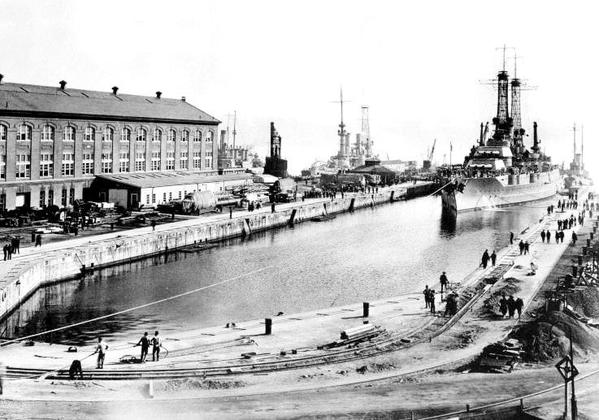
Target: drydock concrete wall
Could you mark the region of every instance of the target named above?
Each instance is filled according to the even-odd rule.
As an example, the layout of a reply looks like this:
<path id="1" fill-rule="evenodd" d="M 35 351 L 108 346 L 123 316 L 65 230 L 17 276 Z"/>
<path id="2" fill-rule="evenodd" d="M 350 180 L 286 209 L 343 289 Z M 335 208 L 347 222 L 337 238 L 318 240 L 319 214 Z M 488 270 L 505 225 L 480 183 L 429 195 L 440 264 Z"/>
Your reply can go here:
<path id="1" fill-rule="evenodd" d="M 63 249 L 37 253 L 31 258 L 24 260 L 8 273 L 5 286 L 0 292 L 0 319 L 7 315 L 36 290 L 43 285 L 72 278 L 81 274 L 83 268 L 98 268 L 122 263 L 170 251 L 202 241 L 218 241 L 301 222 L 323 214 L 334 214 L 385 203 L 408 196 L 409 187 L 399 185 L 381 189 L 375 194 L 346 194 L 343 198 L 311 200 L 277 206 L 276 211 L 272 213 L 270 207 L 261 211 L 236 215 L 231 219 L 208 220 L 201 218 L 164 225 L 158 231 L 150 232 L 145 229 L 137 235 L 118 236 L 107 239 L 100 239 L 78 247 L 68 247 L 68 242 Z"/>

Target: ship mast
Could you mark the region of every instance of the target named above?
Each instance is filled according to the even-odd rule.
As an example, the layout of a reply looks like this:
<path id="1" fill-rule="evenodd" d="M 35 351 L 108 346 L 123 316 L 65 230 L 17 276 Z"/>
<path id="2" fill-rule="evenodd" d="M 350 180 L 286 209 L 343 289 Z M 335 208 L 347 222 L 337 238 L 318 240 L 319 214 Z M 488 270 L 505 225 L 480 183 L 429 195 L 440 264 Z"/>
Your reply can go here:
<path id="1" fill-rule="evenodd" d="M 498 73 L 497 78 L 498 95 L 497 104 L 497 114 L 492 123 L 495 125 L 495 131 L 493 138 L 495 145 L 509 145 L 512 125 L 512 120 L 509 115 L 508 94 L 509 77 L 507 72 L 505 69 L 505 61 L 506 47 L 504 44 L 503 49 L 503 69 Z"/>

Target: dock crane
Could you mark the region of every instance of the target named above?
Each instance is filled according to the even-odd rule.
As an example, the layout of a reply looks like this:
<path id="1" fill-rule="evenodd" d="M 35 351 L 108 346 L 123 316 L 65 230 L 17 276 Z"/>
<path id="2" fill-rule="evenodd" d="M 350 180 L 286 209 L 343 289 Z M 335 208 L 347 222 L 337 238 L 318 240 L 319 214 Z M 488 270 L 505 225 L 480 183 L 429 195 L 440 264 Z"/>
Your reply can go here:
<path id="1" fill-rule="evenodd" d="M 436 140 L 435 138 L 431 148 L 427 152 L 426 160 L 423 161 L 423 170 L 426 171 L 430 170 L 432 165 L 432 161 L 434 154 L 436 144 Z"/>

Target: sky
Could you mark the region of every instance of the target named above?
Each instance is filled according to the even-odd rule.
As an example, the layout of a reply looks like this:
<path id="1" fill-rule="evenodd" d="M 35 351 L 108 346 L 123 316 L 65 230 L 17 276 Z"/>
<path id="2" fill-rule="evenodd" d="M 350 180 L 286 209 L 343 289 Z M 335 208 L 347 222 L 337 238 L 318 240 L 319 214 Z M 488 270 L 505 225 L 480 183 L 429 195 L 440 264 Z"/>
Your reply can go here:
<path id="1" fill-rule="evenodd" d="M 502 68 L 502 45 L 508 46 L 506 69 L 512 74 L 516 53 L 518 74 L 532 89 L 522 93 L 523 126 L 531 135 L 526 144 L 532 144 L 532 121 L 538 121 L 542 148 L 559 164 L 572 159 L 572 125 L 584 126 L 585 162 L 598 180 L 599 166 L 591 164 L 597 155 L 599 76 L 597 7 L 590 1 L 350 1 L 265 1 L 261 0 L 243 1 L 121 1 L 0 0 L 0 69 L 5 81 L 55 86 L 64 78 L 68 87 L 107 91 L 117 85 L 122 93 L 152 95 L 160 89 L 165 97 L 187 97 L 187 101 L 223 121 L 221 129 L 232 123 L 231 113 L 237 112 L 237 143 L 250 145 L 263 157 L 269 150 L 269 123 L 273 121 L 283 139 L 282 153 L 294 175 L 318 160 L 325 161 L 338 151 L 339 89 L 344 88 L 346 129 L 353 135 L 361 130 L 361 106 L 369 106 L 371 136 L 376 154 L 383 158 L 421 161 L 436 138 L 435 162 L 449 162 L 449 143 L 453 143 L 452 162 L 461 162 L 478 136 L 480 122 L 491 121 L 496 109 L 496 92 L 487 82 Z"/>

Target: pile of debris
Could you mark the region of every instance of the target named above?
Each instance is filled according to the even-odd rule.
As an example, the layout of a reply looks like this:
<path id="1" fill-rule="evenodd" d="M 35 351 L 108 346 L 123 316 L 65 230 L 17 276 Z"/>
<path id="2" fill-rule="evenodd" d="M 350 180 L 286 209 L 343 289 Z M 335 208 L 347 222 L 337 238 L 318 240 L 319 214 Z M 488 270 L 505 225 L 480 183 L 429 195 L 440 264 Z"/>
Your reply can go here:
<path id="1" fill-rule="evenodd" d="M 340 334 L 340 339 L 333 342 L 318 346 L 317 349 L 321 350 L 345 346 L 345 345 L 356 344 L 373 339 L 385 331 L 381 327 L 369 324 L 364 324 L 364 325 L 344 330 Z"/>
<path id="2" fill-rule="evenodd" d="M 486 347 L 485 348 L 479 362 L 479 369 L 484 372 L 505 373 L 510 373 L 520 360 L 521 362 L 522 344 L 516 339 L 512 338 L 505 341 L 492 344 Z"/>

